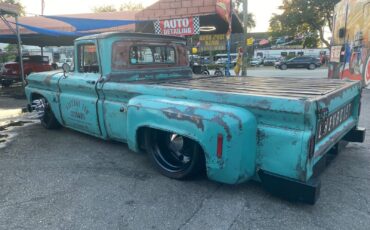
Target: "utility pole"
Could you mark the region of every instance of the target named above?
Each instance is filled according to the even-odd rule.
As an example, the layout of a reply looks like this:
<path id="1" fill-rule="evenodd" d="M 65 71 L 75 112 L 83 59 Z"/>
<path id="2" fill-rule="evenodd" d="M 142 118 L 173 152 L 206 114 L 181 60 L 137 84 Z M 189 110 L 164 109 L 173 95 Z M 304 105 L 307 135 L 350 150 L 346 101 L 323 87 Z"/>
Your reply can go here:
<path id="1" fill-rule="evenodd" d="M 43 0 L 41 0 L 41 16 L 45 15 L 44 14 L 45 5 L 45 1 Z"/>
<path id="2" fill-rule="evenodd" d="M 243 23 L 244 27 L 243 46 L 243 59 L 242 72 L 241 76 L 247 76 L 247 68 L 248 60 L 247 62 L 248 55 L 247 36 L 248 28 L 247 30 L 248 16 L 248 0 L 243 0 Z"/>

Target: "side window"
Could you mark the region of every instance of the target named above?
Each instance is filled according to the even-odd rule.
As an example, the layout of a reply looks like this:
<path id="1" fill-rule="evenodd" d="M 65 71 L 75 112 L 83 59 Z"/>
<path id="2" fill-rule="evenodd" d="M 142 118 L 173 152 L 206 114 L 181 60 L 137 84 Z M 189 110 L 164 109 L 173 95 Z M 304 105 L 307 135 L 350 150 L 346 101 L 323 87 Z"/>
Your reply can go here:
<path id="1" fill-rule="evenodd" d="M 78 46 L 78 72 L 83 73 L 99 73 L 99 66 L 98 61 L 96 48 L 95 44 L 84 44 Z"/>

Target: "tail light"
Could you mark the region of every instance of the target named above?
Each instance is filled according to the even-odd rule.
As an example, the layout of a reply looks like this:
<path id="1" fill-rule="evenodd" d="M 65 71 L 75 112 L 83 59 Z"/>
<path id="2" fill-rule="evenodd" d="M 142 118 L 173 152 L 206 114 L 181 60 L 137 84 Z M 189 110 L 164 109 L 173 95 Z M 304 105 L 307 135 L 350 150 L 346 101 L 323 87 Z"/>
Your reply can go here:
<path id="1" fill-rule="evenodd" d="M 217 158 L 220 158 L 218 159 L 222 158 L 223 150 L 223 135 L 221 134 L 219 134 L 217 138 Z"/>

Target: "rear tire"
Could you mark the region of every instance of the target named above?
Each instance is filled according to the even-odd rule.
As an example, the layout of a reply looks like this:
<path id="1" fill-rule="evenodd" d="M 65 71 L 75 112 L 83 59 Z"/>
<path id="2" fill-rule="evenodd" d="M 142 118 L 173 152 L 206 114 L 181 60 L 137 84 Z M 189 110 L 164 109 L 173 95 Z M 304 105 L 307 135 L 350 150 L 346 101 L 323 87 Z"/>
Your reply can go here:
<path id="1" fill-rule="evenodd" d="M 216 70 L 214 74 L 216 75 L 214 76 L 221 77 L 223 76 L 223 72 L 220 70 Z"/>
<path id="2" fill-rule="evenodd" d="M 2 87 L 6 88 L 10 87 L 12 83 L 10 82 L 4 82 L 0 85 L 2 85 Z"/>
<path id="3" fill-rule="evenodd" d="M 204 166 L 204 158 L 202 149 L 198 143 L 186 137 L 176 134 L 168 132 L 150 129 L 145 132 L 145 147 L 151 161 L 161 174 L 170 178 L 181 180 L 186 179 L 190 179 L 201 173 Z"/>

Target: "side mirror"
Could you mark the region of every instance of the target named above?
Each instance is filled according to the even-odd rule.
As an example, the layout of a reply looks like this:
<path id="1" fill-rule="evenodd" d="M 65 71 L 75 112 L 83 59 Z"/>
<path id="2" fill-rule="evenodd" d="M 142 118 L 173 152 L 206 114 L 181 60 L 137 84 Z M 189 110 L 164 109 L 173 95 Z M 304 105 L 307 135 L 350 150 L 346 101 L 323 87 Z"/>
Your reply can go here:
<path id="1" fill-rule="evenodd" d="M 62 67 L 64 74 L 64 75 L 69 72 L 70 72 L 71 67 L 70 66 L 69 64 L 65 63 L 62 65 Z"/>

